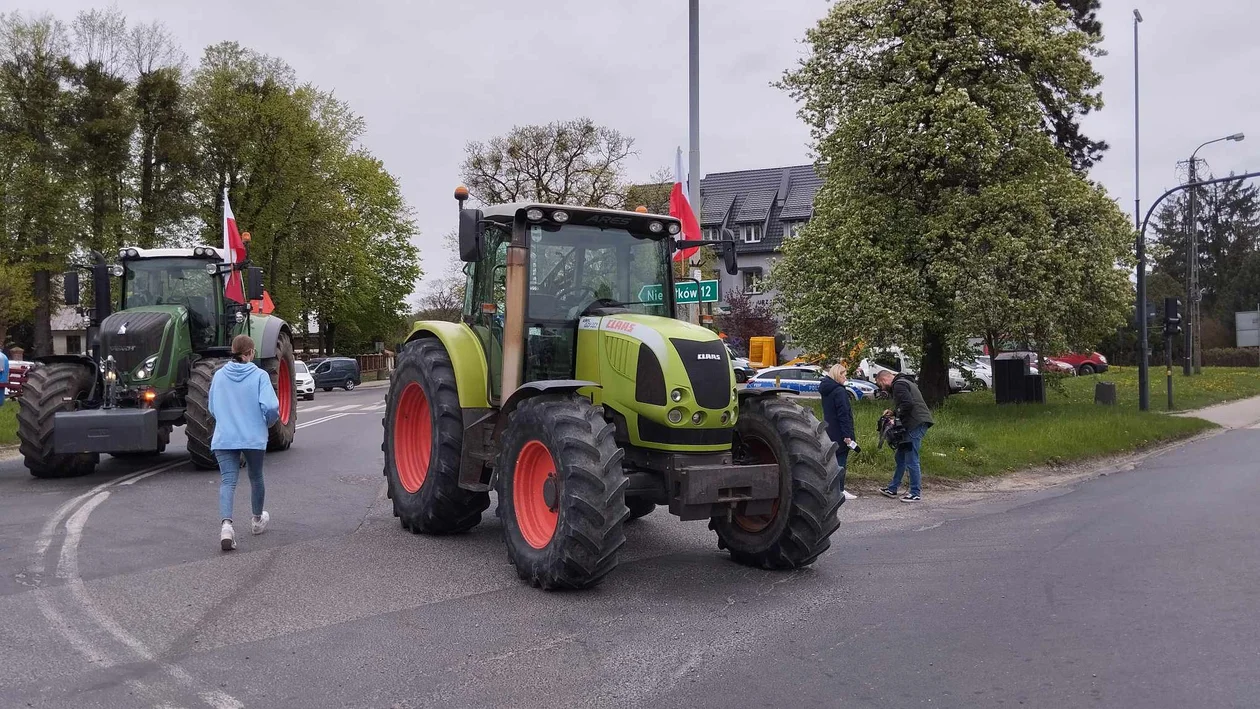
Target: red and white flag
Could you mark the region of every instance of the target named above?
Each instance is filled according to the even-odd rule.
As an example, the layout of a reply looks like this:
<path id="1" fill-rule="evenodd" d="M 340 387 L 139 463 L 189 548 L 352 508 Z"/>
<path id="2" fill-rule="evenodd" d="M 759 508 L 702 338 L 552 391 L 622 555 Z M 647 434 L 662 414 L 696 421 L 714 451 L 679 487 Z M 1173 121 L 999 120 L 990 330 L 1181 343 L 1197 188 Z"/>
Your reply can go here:
<path id="1" fill-rule="evenodd" d="M 238 230 L 228 197 L 228 191 L 225 187 L 224 194 L 224 242 L 223 246 L 224 262 L 235 264 L 244 261 L 246 253 L 244 243 Z M 244 304 L 245 300 L 242 272 L 237 270 L 232 270 L 228 275 L 225 286 L 225 297 L 230 300 Z"/>
<path id="2" fill-rule="evenodd" d="M 702 239 L 700 226 L 692 209 L 687 191 L 687 176 L 683 163 L 681 147 L 678 147 L 676 154 L 674 181 L 670 196 L 669 207 L 669 214 L 681 221 L 682 229 L 677 238 L 687 240 L 698 240 Z M 698 246 L 676 252 L 674 256 L 675 261 L 689 260 L 697 252 Z"/>

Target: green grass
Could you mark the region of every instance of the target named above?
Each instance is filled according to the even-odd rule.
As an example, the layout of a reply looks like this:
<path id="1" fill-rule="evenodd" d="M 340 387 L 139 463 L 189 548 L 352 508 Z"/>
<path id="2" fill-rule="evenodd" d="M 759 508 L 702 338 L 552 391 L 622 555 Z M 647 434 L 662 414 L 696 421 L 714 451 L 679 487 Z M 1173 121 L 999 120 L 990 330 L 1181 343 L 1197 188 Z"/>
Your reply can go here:
<path id="1" fill-rule="evenodd" d="M 954 395 L 935 413 L 936 425 L 929 430 L 922 447 L 922 463 L 925 477 L 957 480 L 997 475 L 1035 466 L 1068 464 L 1106 455 L 1138 450 L 1208 430 L 1214 425 L 1196 418 L 1173 417 L 1161 412 L 1166 402 L 1162 369 L 1152 371 L 1150 412 L 1138 412 L 1136 368 L 1118 368 L 1101 375 L 1065 379 L 1061 391 L 1050 390 L 1046 405 L 995 405 L 991 391 Z M 1220 402 L 1260 395 L 1260 369 L 1209 368 L 1201 375 L 1187 379 L 1175 374 L 1175 402 L 1179 408 L 1198 408 Z M 862 452 L 849 458 L 849 478 L 887 483 L 894 467 L 893 453 L 886 448 L 877 451 L 876 421 L 888 402 L 870 401 L 855 405 L 855 424 Z M 1096 381 L 1116 382 L 1118 403 L 1115 407 L 1094 405 L 1093 390 Z M 803 400 L 821 412 L 817 400 Z"/>
<path id="2" fill-rule="evenodd" d="M 17 410 L 17 406 L 16 402 L 6 399 L 6 402 L 0 406 L 0 446 L 17 444 L 17 423 L 16 418 Z"/>

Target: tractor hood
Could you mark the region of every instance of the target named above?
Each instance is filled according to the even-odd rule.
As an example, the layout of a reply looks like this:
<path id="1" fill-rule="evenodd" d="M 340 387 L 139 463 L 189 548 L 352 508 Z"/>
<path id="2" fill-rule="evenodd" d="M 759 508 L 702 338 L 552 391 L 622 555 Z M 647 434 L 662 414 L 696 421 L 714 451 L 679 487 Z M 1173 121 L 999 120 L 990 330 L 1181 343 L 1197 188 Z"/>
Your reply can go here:
<path id="1" fill-rule="evenodd" d="M 187 310 L 181 306 L 171 305 L 167 306 L 152 306 L 130 309 L 112 314 L 101 323 L 100 330 L 101 358 L 113 356 L 120 378 L 127 383 L 139 383 L 165 374 L 170 364 L 170 353 L 163 353 L 164 347 L 169 349 L 175 324 L 186 323 L 188 317 Z M 154 369 L 141 370 L 146 360 L 157 355 Z"/>

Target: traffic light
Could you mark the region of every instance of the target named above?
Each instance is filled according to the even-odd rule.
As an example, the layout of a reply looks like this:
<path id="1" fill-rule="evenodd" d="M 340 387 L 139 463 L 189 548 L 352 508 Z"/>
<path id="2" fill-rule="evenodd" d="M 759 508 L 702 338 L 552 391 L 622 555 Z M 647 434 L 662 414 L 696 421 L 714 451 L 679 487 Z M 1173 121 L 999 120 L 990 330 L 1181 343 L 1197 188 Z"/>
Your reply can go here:
<path id="1" fill-rule="evenodd" d="M 1164 331 L 1166 336 L 1172 336 L 1181 332 L 1181 299 L 1174 297 L 1165 297 Z"/>

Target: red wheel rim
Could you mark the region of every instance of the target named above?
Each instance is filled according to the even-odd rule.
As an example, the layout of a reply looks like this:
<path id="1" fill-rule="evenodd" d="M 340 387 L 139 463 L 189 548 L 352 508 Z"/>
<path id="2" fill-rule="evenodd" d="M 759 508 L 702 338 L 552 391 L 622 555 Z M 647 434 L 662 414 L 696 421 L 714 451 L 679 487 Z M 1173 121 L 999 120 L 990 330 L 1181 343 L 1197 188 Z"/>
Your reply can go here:
<path id="1" fill-rule="evenodd" d="M 421 386 L 415 382 L 410 382 L 400 395 L 395 416 L 394 445 L 395 464 L 400 482 L 406 491 L 413 494 L 419 491 L 426 478 L 432 451 L 432 422 L 429 404 Z"/>
<path id="2" fill-rule="evenodd" d="M 291 364 L 281 360 L 279 369 L 278 380 L 278 389 L 277 393 L 279 404 L 279 414 L 280 422 L 286 425 L 289 423 L 292 412 L 293 404 L 291 378 L 290 370 Z"/>
<path id="3" fill-rule="evenodd" d="M 517 524 L 525 541 L 535 549 L 544 549 L 554 536 L 558 521 L 558 505 L 559 489 L 554 460 L 546 446 L 538 440 L 530 440 L 522 449 L 517 459 L 513 475 L 513 503 Z"/>
<path id="4" fill-rule="evenodd" d="M 759 533 L 768 528 L 774 521 L 779 510 L 779 499 L 775 499 L 772 505 L 771 512 L 767 515 L 747 515 L 737 514 L 733 516 L 733 523 L 740 529 L 749 533 Z M 739 462 L 746 464 L 761 464 L 778 462 L 772 448 L 764 441 L 754 438 L 749 438 L 743 441 L 747 457 Z"/>

